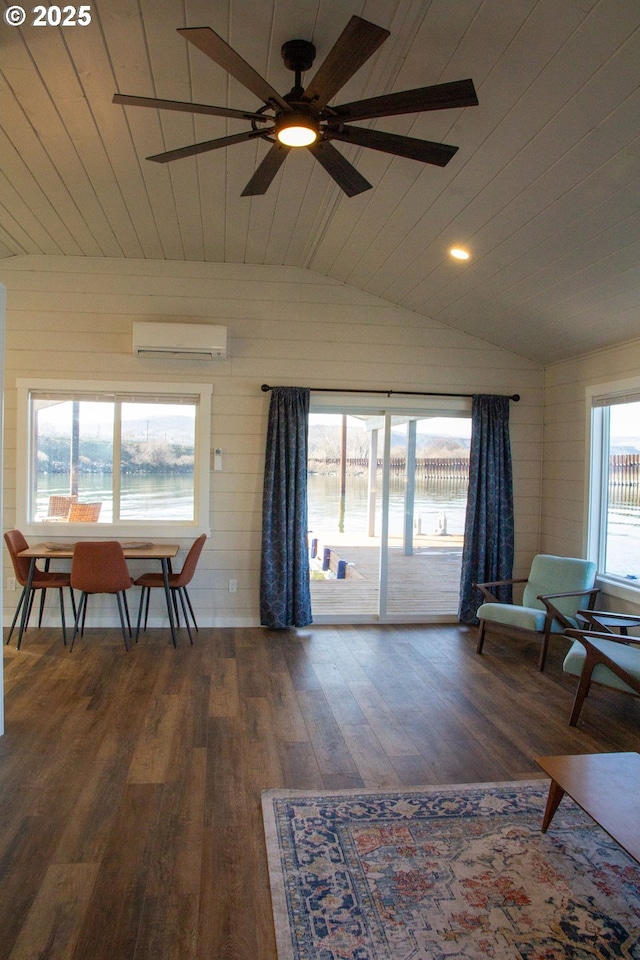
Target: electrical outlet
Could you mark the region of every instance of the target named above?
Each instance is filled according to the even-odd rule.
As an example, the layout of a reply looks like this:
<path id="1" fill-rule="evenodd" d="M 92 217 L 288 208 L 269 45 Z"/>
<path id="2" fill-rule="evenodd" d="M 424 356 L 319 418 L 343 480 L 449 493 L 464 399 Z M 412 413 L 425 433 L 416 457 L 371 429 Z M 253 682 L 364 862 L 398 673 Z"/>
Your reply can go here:
<path id="1" fill-rule="evenodd" d="M 234 593 L 237 592 L 237 580 L 235 579 L 229 579 L 228 589 L 230 593 Z"/>
<path id="2" fill-rule="evenodd" d="M 15 577 L 8 577 L 6 583 L 7 591 L 16 591 L 16 581 Z"/>

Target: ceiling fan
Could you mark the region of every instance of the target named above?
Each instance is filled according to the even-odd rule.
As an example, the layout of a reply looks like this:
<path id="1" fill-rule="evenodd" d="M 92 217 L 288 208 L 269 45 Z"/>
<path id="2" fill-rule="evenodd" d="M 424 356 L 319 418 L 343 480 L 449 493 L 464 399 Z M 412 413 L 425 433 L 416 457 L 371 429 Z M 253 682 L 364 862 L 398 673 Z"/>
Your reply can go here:
<path id="1" fill-rule="evenodd" d="M 251 122 L 251 129 L 244 132 L 187 146 L 148 157 L 152 161 L 164 163 L 258 138 L 268 140 L 272 145 L 242 192 L 242 196 L 262 195 L 266 192 L 291 148 L 305 146 L 345 193 L 351 197 L 371 188 L 370 184 L 331 143 L 336 140 L 445 167 L 459 147 L 353 126 L 350 122 L 394 115 L 477 105 L 478 99 L 471 79 L 433 85 L 337 105 L 328 103 L 389 36 L 389 31 L 356 16 L 352 17 L 306 88 L 301 85 L 301 75 L 313 65 L 317 50 L 311 42 L 297 39 L 284 43 L 281 50 L 285 65 L 295 73 L 295 84 L 289 93 L 281 95 L 217 34 L 210 27 L 180 28 L 177 32 L 208 56 L 262 101 L 263 106 L 253 112 L 209 105 L 134 96 L 115 93 L 113 103 L 227 117 Z"/>

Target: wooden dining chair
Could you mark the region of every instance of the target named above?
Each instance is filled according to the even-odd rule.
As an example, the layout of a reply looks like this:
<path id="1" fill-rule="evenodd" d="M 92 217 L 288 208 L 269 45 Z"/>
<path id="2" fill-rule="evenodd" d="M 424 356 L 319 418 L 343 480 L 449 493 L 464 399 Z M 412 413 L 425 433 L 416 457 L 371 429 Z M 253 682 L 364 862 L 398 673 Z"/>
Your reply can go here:
<path id="1" fill-rule="evenodd" d="M 202 534 L 192 543 L 180 573 L 169 573 L 169 587 L 174 608 L 177 626 L 179 626 L 178 597 L 181 604 L 190 641 L 193 642 L 187 609 L 190 613 L 195 630 L 199 631 L 191 602 L 187 591 L 187 587 L 194 575 L 206 538 L 206 534 Z M 150 594 L 152 589 L 165 587 L 163 574 L 155 572 L 150 572 L 142 575 L 134 581 L 134 585 L 142 587 L 141 592 L 136 634 L 136 638 L 139 635 L 144 607 L 144 629 L 147 629 Z"/>
<path id="2" fill-rule="evenodd" d="M 24 604 L 26 604 L 26 617 L 24 621 L 24 629 L 28 626 L 36 590 L 42 590 L 42 601 L 46 596 L 46 589 L 55 589 L 59 590 L 63 641 L 66 646 L 66 629 L 63 592 L 65 588 L 69 588 L 71 596 L 74 618 L 76 614 L 75 598 L 71 586 L 69 573 L 42 571 L 36 565 L 30 589 L 27 589 L 31 560 L 17 555 L 27 549 L 29 545 L 21 531 L 16 529 L 5 532 L 4 537 L 12 563 L 16 580 L 23 588 L 8 635 L 6 643 L 10 642 L 13 631 Z M 23 635 L 23 629 L 21 624 L 18 636 L 17 648 L 20 649 Z M 44 601 L 40 606 L 38 626 L 42 624 Z"/>
<path id="3" fill-rule="evenodd" d="M 78 631 L 83 635 L 85 623 L 88 596 L 94 594 L 116 594 L 125 648 L 128 651 L 127 633 L 132 638 L 132 633 L 126 592 L 133 584 L 120 542 L 115 541 L 82 541 L 75 544 L 73 554 L 70 577 L 71 587 L 82 591 L 75 619 L 74 630 L 70 648 L 72 651 Z"/>

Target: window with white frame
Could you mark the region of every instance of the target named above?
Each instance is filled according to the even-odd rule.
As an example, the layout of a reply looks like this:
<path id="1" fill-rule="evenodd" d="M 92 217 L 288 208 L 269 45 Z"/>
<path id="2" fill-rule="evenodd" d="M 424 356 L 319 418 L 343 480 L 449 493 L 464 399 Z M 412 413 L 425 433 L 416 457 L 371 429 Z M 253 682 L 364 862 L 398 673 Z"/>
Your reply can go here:
<path id="1" fill-rule="evenodd" d="M 616 384 L 606 384 L 589 389 L 591 416 L 590 501 L 589 508 L 588 554 L 598 565 L 599 575 L 615 585 L 640 591 L 640 378 Z"/>
<path id="2" fill-rule="evenodd" d="M 78 381 L 20 381 L 18 385 L 19 431 L 17 506 L 17 522 L 35 530 L 54 523 L 61 534 L 69 522 L 96 522 L 104 530 L 141 528 L 165 529 L 175 533 L 208 523 L 208 506 L 211 385 L 203 384 L 105 384 L 104 388 Z"/>

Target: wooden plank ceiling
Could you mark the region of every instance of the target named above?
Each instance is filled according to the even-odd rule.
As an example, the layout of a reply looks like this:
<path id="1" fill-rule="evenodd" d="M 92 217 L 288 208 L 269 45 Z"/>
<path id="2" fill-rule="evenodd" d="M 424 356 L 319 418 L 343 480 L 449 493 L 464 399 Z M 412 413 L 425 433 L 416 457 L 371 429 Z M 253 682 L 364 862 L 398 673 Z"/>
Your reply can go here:
<path id="1" fill-rule="evenodd" d="M 637 337 L 640 311 L 639 117 L 640 4 L 634 0 L 224 0 L 92 0 L 89 26 L 43 27 L 0 24 L 0 257 L 39 254 L 241 262 L 300 266 L 354 286 L 545 364 Z M 257 110 L 257 98 L 175 31 L 182 26 L 211 26 L 280 92 L 287 92 L 294 83 L 279 54 L 283 41 L 301 37 L 317 46 L 316 70 L 353 13 L 389 29 L 392 35 L 335 98 L 337 103 L 471 76 L 478 92 L 480 106 L 362 122 L 366 127 L 458 145 L 459 151 L 445 169 L 367 149 L 337 144 L 374 188 L 348 199 L 307 150 L 292 151 L 264 197 L 241 197 L 241 192 L 269 147 L 260 139 L 161 165 L 145 160 L 151 154 L 248 129 L 246 121 L 113 105 L 114 92 Z M 473 259 L 462 265 L 446 255 L 453 243 L 469 246 Z"/>

